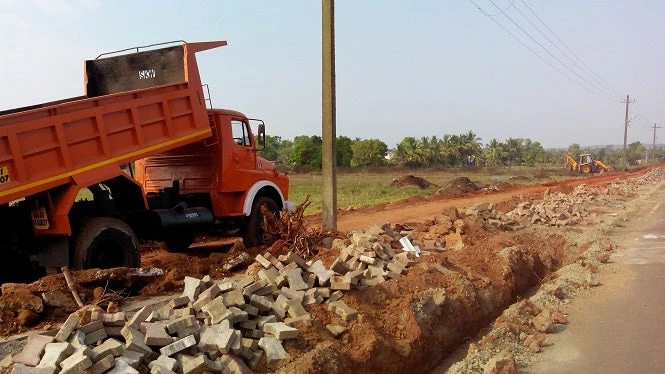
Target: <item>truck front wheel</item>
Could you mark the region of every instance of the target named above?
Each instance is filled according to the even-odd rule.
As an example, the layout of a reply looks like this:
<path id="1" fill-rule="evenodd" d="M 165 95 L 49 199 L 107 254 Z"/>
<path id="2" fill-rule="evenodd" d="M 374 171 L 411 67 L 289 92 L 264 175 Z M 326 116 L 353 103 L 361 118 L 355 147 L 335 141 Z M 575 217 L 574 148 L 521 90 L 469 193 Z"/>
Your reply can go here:
<path id="1" fill-rule="evenodd" d="M 82 225 L 74 240 L 73 251 L 73 265 L 78 269 L 93 268 L 134 267 L 140 266 L 140 254 L 138 241 L 132 229 L 126 224 L 118 219 L 107 217 L 97 217 L 89 220 Z"/>
<path id="2" fill-rule="evenodd" d="M 248 248 L 270 244 L 270 240 L 265 231 L 263 215 L 261 212 L 261 206 L 266 206 L 266 208 L 276 214 L 280 211 L 277 204 L 273 199 L 266 197 L 260 197 L 254 201 L 250 215 L 246 218 L 246 222 L 243 234 L 243 244 Z"/>

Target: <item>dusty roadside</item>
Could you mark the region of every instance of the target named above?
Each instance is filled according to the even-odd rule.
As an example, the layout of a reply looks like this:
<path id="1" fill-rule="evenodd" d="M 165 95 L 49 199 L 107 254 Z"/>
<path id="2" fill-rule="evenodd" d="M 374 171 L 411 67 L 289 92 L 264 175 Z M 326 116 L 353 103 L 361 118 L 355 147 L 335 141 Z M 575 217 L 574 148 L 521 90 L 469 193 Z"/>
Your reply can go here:
<path id="1" fill-rule="evenodd" d="M 598 279 L 602 286 L 585 293 L 572 301 L 568 307 L 569 328 L 551 337 L 553 346 L 545 350 L 534 365 L 524 372 L 536 373 L 584 372 L 589 373 L 624 372 L 665 372 L 665 359 L 662 354 L 665 349 L 665 342 L 662 338 L 662 330 L 665 325 L 665 208 L 663 204 L 663 186 L 643 200 L 642 206 L 634 212 L 625 227 L 617 228 L 615 235 L 618 248 L 610 264 L 603 269 Z"/>
<path id="2" fill-rule="evenodd" d="M 586 238 L 578 232 L 568 236 L 570 240 L 590 240 L 594 244 L 580 256 L 578 263 L 567 266 L 547 277 L 531 297 L 510 307 L 483 333 L 459 349 L 432 373 L 445 373 L 482 372 L 487 365 L 510 361 L 514 362 L 513 370 L 526 373 L 586 372 L 591 373 L 618 372 L 660 372 L 664 364 L 660 356 L 663 345 L 661 336 L 654 327 L 663 325 L 662 311 L 664 303 L 662 287 L 664 257 L 662 241 L 665 230 L 665 210 L 660 204 L 665 188 L 662 182 L 654 186 L 643 186 L 639 198 L 628 203 L 625 210 L 585 234 Z M 520 331 L 520 322 L 538 328 L 538 318 L 523 319 L 523 310 L 534 305 L 559 313 L 559 322 L 552 318 L 551 324 L 542 329 L 537 346 L 530 346 Z M 559 297 L 552 297 L 552 290 L 563 291 Z M 611 256 L 604 256 L 603 251 L 612 248 Z M 607 257 L 612 259 L 604 262 L 599 260 Z M 587 284 L 578 285 L 586 278 Z"/>
<path id="3" fill-rule="evenodd" d="M 249 358 L 264 354 L 252 343 L 265 333 L 252 322 L 236 320 L 230 327 L 247 339 L 246 363 L 256 372 L 381 372 L 429 371 L 471 337 L 486 329 L 502 313 L 508 317 L 493 324 L 504 329 L 500 334 L 473 346 L 472 352 L 485 352 L 470 361 L 470 371 L 481 369 L 497 356 L 490 344 L 490 339 L 513 349 L 503 362 L 521 367 L 530 362 L 528 352 L 539 351 L 547 345 L 548 334 L 565 323 L 565 315 L 559 311 L 579 290 L 597 285 L 596 272 L 614 246 L 606 237 L 616 221 L 639 196 L 641 185 L 651 185 L 663 174 L 655 173 L 625 183 L 594 179 L 597 185 L 540 186 L 542 192 L 525 195 L 524 190 L 514 191 L 492 205 L 475 199 L 494 200 L 496 196 L 486 195 L 443 201 L 428 216 L 421 209 L 425 204 L 413 206 L 403 202 L 403 209 L 423 213 L 416 222 L 395 214 L 390 225 L 372 226 L 347 237 L 338 238 L 332 248 L 322 248 L 312 260 L 318 262 L 316 273 L 324 266 L 335 282 L 325 283 L 323 273 L 315 274 L 313 263 L 295 262 L 283 246 L 269 248 L 263 255 L 271 254 L 274 262 L 259 261 L 258 253 L 249 253 L 235 247 L 219 258 L 225 261 L 243 258 L 238 264 L 252 263 L 248 270 L 226 271 L 204 252 L 201 257 L 192 256 L 182 268 L 168 269 L 140 290 L 147 295 L 155 290 L 149 284 L 169 282 L 169 289 L 178 291 L 186 270 L 196 271 L 197 278 L 220 266 L 219 278 L 200 280 L 206 284 L 230 285 L 229 276 L 236 274 L 253 283 L 260 282 L 264 300 L 273 306 L 262 311 L 259 317 L 281 318 L 270 310 L 281 308 L 280 296 L 302 305 L 299 309 L 309 316 L 309 324 L 298 325 L 298 336 L 281 342 L 287 355 L 269 362 Z M 300 271 L 310 283 L 302 286 L 308 301 L 293 293 L 291 281 L 266 279 L 267 272 L 279 277 L 281 267 Z M 520 303 L 537 284 L 552 284 L 537 302 Z M 399 239 L 407 237 L 424 251 L 419 258 L 403 251 Z M 358 312 L 355 317 L 342 313 L 325 299 L 334 293 L 343 300 L 344 310 Z M 235 300 L 237 308 L 252 310 L 248 300 L 259 288 L 244 285 L 245 301 Z M 45 282 L 16 287 L 41 298 Z M 194 305 L 169 308 L 164 324 Z M 208 316 L 196 310 L 194 326 L 209 325 Z M 206 302 L 191 294 L 199 306 Z M 469 209 L 455 209 L 460 202 Z M 60 328 L 55 320 L 50 328 Z M 329 326 L 337 326 L 332 333 Z"/>

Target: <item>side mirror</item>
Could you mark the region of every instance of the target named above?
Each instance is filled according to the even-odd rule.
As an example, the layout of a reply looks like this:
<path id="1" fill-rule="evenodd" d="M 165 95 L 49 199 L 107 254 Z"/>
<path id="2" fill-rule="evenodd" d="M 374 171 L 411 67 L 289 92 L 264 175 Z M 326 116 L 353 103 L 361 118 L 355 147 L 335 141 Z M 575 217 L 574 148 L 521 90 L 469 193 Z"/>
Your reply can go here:
<path id="1" fill-rule="evenodd" d="M 261 122 L 258 126 L 257 142 L 260 147 L 261 145 L 262 149 L 260 150 L 265 150 L 265 144 L 266 140 L 265 135 L 265 124 Z"/>

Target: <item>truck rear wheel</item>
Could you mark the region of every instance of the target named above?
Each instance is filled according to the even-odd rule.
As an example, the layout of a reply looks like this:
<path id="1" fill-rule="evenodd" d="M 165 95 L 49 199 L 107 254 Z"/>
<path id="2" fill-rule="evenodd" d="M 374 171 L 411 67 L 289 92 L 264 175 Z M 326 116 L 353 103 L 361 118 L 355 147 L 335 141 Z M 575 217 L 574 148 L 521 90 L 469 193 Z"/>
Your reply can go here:
<path id="1" fill-rule="evenodd" d="M 271 244 L 270 239 L 266 234 L 264 226 L 264 222 L 263 215 L 260 207 L 264 205 L 271 211 L 276 214 L 278 214 L 279 210 L 277 203 L 272 199 L 268 197 L 260 197 L 254 201 L 250 215 L 246 218 L 246 222 L 243 234 L 243 242 L 245 247 L 249 248 L 258 246 Z"/>
<path id="2" fill-rule="evenodd" d="M 79 269 L 90 268 L 140 267 L 140 254 L 138 241 L 132 229 L 126 224 L 118 219 L 107 217 L 98 217 L 91 219 L 83 224 L 74 240 L 73 251 L 73 265 Z"/>

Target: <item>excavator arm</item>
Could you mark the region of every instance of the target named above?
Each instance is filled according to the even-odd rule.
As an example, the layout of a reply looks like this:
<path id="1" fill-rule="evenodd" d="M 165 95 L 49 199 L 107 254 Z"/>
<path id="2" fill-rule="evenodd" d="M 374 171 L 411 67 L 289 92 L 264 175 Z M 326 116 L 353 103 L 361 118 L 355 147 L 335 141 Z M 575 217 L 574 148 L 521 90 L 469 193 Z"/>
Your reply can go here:
<path id="1" fill-rule="evenodd" d="M 605 171 L 612 171 L 611 167 L 606 164 L 603 162 L 599 160 L 595 160 L 594 162 L 597 167 Z"/>
<path id="2" fill-rule="evenodd" d="M 566 161 L 565 168 L 569 170 L 577 171 L 579 166 L 577 162 L 572 156 L 569 152 L 566 159 Z"/>

